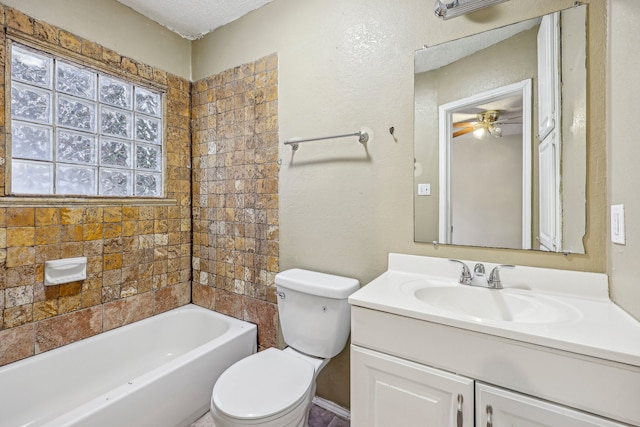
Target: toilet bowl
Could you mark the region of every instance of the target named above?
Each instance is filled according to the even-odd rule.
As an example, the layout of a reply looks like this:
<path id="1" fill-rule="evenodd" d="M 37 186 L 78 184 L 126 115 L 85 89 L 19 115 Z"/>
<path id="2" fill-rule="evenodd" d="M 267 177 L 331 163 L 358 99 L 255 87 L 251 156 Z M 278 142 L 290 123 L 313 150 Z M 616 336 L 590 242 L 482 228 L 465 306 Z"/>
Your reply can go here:
<path id="1" fill-rule="evenodd" d="M 306 426 L 310 404 L 315 393 L 315 378 L 329 360 L 314 358 L 301 354 L 290 348 L 282 350 L 271 348 L 239 361 L 222 374 L 214 387 L 211 400 L 211 412 L 217 427 L 246 426 Z"/>
<path id="2" fill-rule="evenodd" d="M 345 347 L 350 329 L 350 307 L 347 301 L 348 296 L 359 288 L 359 282 L 353 279 L 293 268 L 276 275 L 279 314 L 284 340 L 290 346 L 282 350 L 271 348 L 242 359 L 227 369 L 219 378 L 214 386 L 211 399 L 211 414 L 217 427 L 263 426 L 268 427 L 302 427 L 307 425 L 309 410 L 315 393 L 317 375 L 329 361 Z"/>

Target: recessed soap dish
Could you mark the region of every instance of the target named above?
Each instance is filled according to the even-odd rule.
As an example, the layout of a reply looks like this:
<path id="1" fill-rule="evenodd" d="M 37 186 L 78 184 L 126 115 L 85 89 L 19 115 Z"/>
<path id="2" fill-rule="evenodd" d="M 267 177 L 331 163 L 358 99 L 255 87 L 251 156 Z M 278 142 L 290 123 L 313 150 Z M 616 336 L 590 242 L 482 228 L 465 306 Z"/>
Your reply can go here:
<path id="1" fill-rule="evenodd" d="M 86 279 L 86 275 L 87 257 L 77 257 L 75 258 L 70 258 L 46 261 L 45 262 L 45 277 L 44 282 L 45 286 L 57 285 Z"/>

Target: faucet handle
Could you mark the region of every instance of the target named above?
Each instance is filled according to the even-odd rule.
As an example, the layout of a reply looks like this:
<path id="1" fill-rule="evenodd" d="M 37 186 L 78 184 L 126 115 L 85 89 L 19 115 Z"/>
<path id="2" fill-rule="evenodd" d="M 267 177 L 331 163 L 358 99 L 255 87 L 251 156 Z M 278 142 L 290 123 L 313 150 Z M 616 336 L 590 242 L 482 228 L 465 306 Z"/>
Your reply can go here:
<path id="1" fill-rule="evenodd" d="M 471 271 L 465 263 L 459 260 L 453 259 L 449 259 L 449 261 L 461 264 L 462 266 L 462 270 L 461 274 L 459 278 L 459 283 L 462 284 L 470 284 L 472 279 Z"/>
<path id="2" fill-rule="evenodd" d="M 489 287 L 496 289 L 501 289 L 503 288 L 500 277 L 499 273 L 502 268 L 507 268 L 511 269 L 515 268 L 515 265 L 496 265 L 492 270 L 489 276 L 488 281 Z"/>

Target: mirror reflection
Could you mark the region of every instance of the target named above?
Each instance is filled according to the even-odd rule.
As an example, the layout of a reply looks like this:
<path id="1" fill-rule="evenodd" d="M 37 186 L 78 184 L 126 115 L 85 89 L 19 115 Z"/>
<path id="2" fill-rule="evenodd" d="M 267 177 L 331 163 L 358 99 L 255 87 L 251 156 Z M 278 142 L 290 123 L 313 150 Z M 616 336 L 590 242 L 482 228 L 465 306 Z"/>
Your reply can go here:
<path id="1" fill-rule="evenodd" d="M 458 245 L 584 253 L 586 178 L 586 6 L 582 5 L 552 14 L 417 51 L 415 55 L 414 97 L 415 107 L 414 231 L 416 241 Z"/>

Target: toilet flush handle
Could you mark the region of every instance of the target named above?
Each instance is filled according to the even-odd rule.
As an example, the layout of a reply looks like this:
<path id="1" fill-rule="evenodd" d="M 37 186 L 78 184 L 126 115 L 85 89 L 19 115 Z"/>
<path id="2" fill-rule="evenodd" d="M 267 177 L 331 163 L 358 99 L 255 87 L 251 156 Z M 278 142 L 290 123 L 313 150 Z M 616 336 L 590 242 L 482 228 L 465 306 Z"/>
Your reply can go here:
<path id="1" fill-rule="evenodd" d="M 276 295 L 281 299 L 285 299 L 286 296 L 284 292 L 280 291 L 276 291 Z"/>

